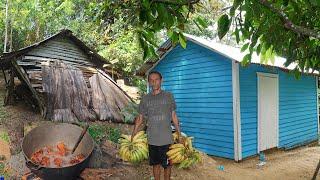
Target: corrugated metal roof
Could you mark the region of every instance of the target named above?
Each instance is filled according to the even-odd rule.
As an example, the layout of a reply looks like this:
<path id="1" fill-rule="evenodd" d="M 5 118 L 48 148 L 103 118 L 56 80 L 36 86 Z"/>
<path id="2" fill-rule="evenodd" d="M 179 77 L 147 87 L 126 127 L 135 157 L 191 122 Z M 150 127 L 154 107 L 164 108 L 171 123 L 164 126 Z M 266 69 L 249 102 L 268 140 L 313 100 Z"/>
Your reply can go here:
<path id="1" fill-rule="evenodd" d="M 241 52 L 240 48 L 236 48 L 231 46 L 216 42 L 207 40 L 202 38 L 187 34 L 185 34 L 187 40 L 195 43 L 203 47 L 211 50 L 235 61 L 240 62 L 244 59 L 242 58 L 248 53 L 246 52 Z M 166 42 L 161 45 L 157 52 L 158 52 L 159 57 L 157 60 L 153 59 L 148 60 L 145 64 L 144 63 L 136 73 L 136 75 L 140 76 L 144 76 L 147 72 L 150 69 L 160 61 L 161 61 L 164 56 L 173 49 L 172 44 L 170 40 L 167 40 Z M 253 53 L 251 61 L 251 63 L 256 64 L 267 66 L 277 67 L 285 71 L 293 70 L 296 66 L 298 64 L 292 63 L 288 66 L 289 67 L 284 66 L 286 59 L 278 56 L 275 57 L 274 64 L 270 61 L 262 63 L 261 62 L 261 58 L 255 53 Z M 319 75 L 318 71 L 313 71 L 313 74 L 311 70 L 309 72 L 304 74 L 306 74 Z"/>

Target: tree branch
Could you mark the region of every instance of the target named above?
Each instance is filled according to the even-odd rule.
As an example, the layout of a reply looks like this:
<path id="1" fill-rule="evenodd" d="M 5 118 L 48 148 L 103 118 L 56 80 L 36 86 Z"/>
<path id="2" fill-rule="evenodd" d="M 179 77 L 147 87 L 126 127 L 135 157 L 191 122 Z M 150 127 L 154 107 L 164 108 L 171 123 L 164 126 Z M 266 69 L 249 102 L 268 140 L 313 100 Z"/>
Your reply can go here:
<path id="1" fill-rule="evenodd" d="M 264 6 L 268 8 L 273 12 L 280 16 L 284 23 L 284 27 L 288 29 L 293 31 L 293 32 L 309 36 L 309 37 L 313 37 L 317 39 L 320 39 L 320 33 L 311 29 L 306 28 L 301 26 L 295 25 L 288 17 L 284 12 L 279 9 L 278 9 L 271 4 L 271 3 L 266 0 L 259 0 L 258 2 Z"/>
<path id="2" fill-rule="evenodd" d="M 225 7 L 221 9 L 221 11 L 225 11 L 230 9 L 234 6 L 227 6 L 229 7 Z"/>
<path id="3" fill-rule="evenodd" d="M 180 6 L 184 5 L 195 4 L 201 1 L 199 0 L 187 0 L 183 2 L 178 2 L 175 0 L 153 0 L 154 3 L 161 3 L 175 5 L 182 5 Z"/>

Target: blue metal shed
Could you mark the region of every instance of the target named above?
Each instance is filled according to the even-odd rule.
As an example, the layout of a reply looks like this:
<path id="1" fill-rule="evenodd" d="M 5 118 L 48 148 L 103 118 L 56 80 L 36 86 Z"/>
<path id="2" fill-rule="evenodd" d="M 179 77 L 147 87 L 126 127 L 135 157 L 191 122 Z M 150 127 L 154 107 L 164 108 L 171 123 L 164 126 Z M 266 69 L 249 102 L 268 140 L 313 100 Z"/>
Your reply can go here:
<path id="1" fill-rule="evenodd" d="M 148 62 L 141 67 L 137 74 L 145 75 L 152 70 L 157 70 L 163 74 L 163 89 L 173 93 L 177 103 L 177 113 L 181 123 L 181 130 L 190 136 L 195 137 L 194 143 L 196 147 L 206 153 L 211 155 L 233 159 L 237 161 L 250 156 L 255 155 L 262 151 L 273 148 L 292 148 L 318 139 L 319 119 L 317 91 L 318 79 L 317 75 L 311 74 L 304 74 L 297 80 L 282 65 L 285 59 L 277 58 L 274 65 L 266 65 L 258 63 L 260 59 L 253 56 L 253 60 L 257 63 L 252 63 L 247 67 L 242 67 L 239 63 L 243 56 L 239 49 L 224 45 L 210 42 L 187 34 L 187 48 L 183 49 L 180 45 L 174 46 L 168 40 L 157 50 L 161 58 L 155 62 Z"/>

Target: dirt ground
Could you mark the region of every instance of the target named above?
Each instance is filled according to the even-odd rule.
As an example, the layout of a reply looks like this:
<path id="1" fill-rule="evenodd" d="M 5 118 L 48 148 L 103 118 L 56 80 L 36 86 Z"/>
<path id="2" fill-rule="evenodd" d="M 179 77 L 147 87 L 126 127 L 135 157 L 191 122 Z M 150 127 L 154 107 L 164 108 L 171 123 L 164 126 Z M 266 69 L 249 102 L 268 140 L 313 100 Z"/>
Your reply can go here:
<path id="1" fill-rule="evenodd" d="M 183 170 L 173 167 L 172 174 L 172 179 L 180 180 L 207 180 L 216 179 L 220 180 L 227 179 L 269 179 L 311 179 L 320 157 L 320 146 L 314 144 L 287 151 L 279 150 L 275 150 L 266 153 L 266 164 L 263 166 L 256 166 L 259 162 L 258 156 L 246 159 L 241 162 L 237 163 L 231 160 L 203 155 L 203 161 L 199 164 L 189 169 Z M 0 138 L 0 157 L 4 155 L 6 160 L 10 159 L 10 154 L 16 154 L 19 150 L 19 148 L 24 129 L 33 122 L 44 122 L 40 115 L 27 108 L 21 103 L 14 106 L 10 106 L 2 107 L 3 103 L 4 89 L 3 80 L 0 76 L 0 134 L 4 132 L 9 133 L 10 143 L 6 142 Z M 147 161 L 137 166 L 127 165 L 118 165 L 112 168 L 106 169 L 86 169 L 82 174 L 83 179 L 115 179 L 140 180 L 144 179 L 149 180 L 153 169 L 147 165 Z M 118 127 L 125 133 L 131 132 L 132 126 L 115 124 L 111 123 L 110 126 Z"/>
<path id="2" fill-rule="evenodd" d="M 293 150 L 287 151 L 276 150 L 271 152 L 266 152 L 266 164 L 260 167 L 256 165 L 259 163 L 258 157 L 247 159 L 239 163 L 237 163 L 231 160 L 203 155 L 203 162 L 189 169 L 183 170 L 173 167 L 172 174 L 172 180 L 237 180 L 241 179 L 250 180 L 262 179 L 271 180 L 292 180 L 303 179 L 310 180 L 312 177 L 315 169 L 320 157 L 320 150 L 319 146 L 308 147 L 304 146 Z M 122 167 L 115 173 L 115 171 L 110 173 L 109 179 L 125 179 L 140 180 L 144 179 L 149 180 L 153 169 L 147 165 L 145 161 L 142 165 Z M 104 171 L 95 169 L 96 170 L 86 170 L 85 174 L 96 174 L 94 177 L 98 178 L 105 176 Z M 82 176 L 93 180 L 93 176 Z M 223 170 L 218 169 L 219 166 L 224 166 Z M 125 172 L 126 176 L 119 176 L 119 173 L 124 174 Z M 316 178 L 320 180 L 320 177 Z"/>

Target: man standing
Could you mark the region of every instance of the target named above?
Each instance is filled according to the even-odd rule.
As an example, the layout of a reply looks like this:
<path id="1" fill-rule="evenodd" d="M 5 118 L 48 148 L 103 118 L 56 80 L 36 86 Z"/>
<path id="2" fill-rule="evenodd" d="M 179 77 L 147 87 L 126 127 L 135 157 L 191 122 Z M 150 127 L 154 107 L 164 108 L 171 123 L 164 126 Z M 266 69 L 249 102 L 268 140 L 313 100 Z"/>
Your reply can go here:
<path id="1" fill-rule="evenodd" d="M 176 104 L 172 94 L 168 92 L 161 90 L 162 76 L 159 72 L 155 71 L 149 73 L 148 80 L 149 86 L 152 87 L 152 91 L 146 95 L 142 97 L 139 107 L 139 117 L 136 119 L 132 137 L 137 133 L 139 127 L 142 123 L 146 116 L 147 122 L 147 133 L 149 148 L 149 163 L 153 168 L 153 173 L 155 180 L 160 180 L 161 165 L 164 170 L 164 179 L 169 180 L 171 173 L 171 166 L 169 162 L 168 158 L 166 154 L 169 149 L 170 144 L 173 144 L 173 139 L 172 135 L 171 122 L 173 122 L 174 126 L 180 137 L 180 133 L 179 122 L 175 111 L 176 109 Z"/>

